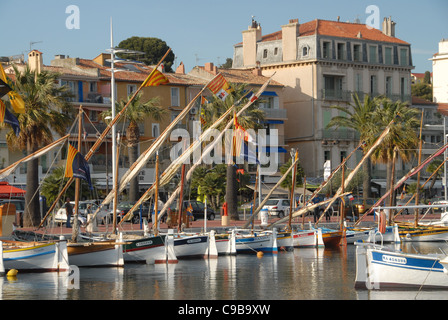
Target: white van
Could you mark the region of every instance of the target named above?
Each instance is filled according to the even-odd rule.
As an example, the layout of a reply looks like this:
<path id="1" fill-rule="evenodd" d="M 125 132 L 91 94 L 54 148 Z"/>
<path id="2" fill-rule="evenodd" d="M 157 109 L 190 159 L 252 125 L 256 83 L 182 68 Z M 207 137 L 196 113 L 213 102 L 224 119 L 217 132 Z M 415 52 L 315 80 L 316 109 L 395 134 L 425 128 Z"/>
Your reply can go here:
<path id="1" fill-rule="evenodd" d="M 277 217 L 280 218 L 289 215 L 290 207 L 290 200 L 288 199 L 269 199 L 265 204 L 262 209 L 267 209 L 269 215 L 279 216 Z"/>

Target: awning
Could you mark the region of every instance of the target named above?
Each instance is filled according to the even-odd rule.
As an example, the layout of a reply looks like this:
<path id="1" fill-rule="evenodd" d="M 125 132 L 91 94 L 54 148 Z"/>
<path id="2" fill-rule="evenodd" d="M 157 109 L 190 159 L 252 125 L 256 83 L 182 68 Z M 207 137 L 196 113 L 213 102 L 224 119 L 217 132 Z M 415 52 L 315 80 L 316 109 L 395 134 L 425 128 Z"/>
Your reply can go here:
<path id="1" fill-rule="evenodd" d="M 263 96 L 278 96 L 276 92 L 272 91 L 265 91 L 260 95 Z"/>
<path id="2" fill-rule="evenodd" d="M 22 197 L 25 195 L 26 191 L 15 187 L 8 184 L 10 183 L 7 182 L 0 182 L 0 198 Z"/>

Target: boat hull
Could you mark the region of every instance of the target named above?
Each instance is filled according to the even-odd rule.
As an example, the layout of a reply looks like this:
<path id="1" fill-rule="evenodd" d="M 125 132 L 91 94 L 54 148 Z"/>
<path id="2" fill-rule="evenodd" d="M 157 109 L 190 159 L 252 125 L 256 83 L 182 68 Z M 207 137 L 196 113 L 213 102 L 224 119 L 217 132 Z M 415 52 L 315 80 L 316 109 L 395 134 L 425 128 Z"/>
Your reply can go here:
<path id="1" fill-rule="evenodd" d="M 278 250 L 276 242 L 276 234 L 274 238 L 272 233 L 263 233 L 258 235 L 257 234 L 253 235 L 249 234 L 237 234 L 236 239 L 236 250 L 238 254 L 252 254 L 256 253 L 260 251 L 264 253 L 273 254 L 277 254 Z"/>
<path id="2" fill-rule="evenodd" d="M 126 242 L 123 246 L 123 257 L 125 262 L 148 263 L 156 263 L 159 261 L 166 261 L 166 235 L 158 235 L 160 236 L 147 237 L 131 240 L 126 240 Z"/>
<path id="3" fill-rule="evenodd" d="M 343 237 L 343 231 L 333 231 L 331 232 L 325 232 L 322 234 L 322 238 L 324 243 L 325 248 L 337 248 L 341 245 L 340 244 Z"/>
<path id="4" fill-rule="evenodd" d="M 198 236 L 182 236 L 174 238 L 174 251 L 175 255 L 179 260 L 184 259 L 188 259 L 203 258 L 207 257 L 207 252 L 209 239 L 209 235 L 200 235 Z"/>
<path id="5" fill-rule="evenodd" d="M 297 248 L 312 247 L 316 247 L 316 232 L 314 231 L 304 231 L 302 232 L 298 232 L 293 234 L 293 246 Z"/>
<path id="6" fill-rule="evenodd" d="M 433 255 L 424 255 L 410 254 L 388 250 L 377 247 L 370 247 L 358 245 L 356 255 L 356 261 L 357 267 L 355 285 L 356 288 L 370 289 L 374 290 L 387 289 L 413 288 L 426 289 L 444 289 L 448 288 L 448 275 L 443 265 L 440 261 L 441 257 Z"/>
<path id="7" fill-rule="evenodd" d="M 14 246 L 11 242 L 6 245 L 2 244 L 3 268 L 4 271 L 15 269 L 21 272 L 36 272 L 59 271 L 68 271 L 69 267 L 68 263 L 66 242 L 64 241 L 54 243 L 18 243 Z"/>
<path id="8" fill-rule="evenodd" d="M 72 243 L 68 244 L 68 256 L 71 265 L 75 265 L 79 267 L 124 267 L 124 262 L 122 249 L 122 245 L 118 245 L 113 243 L 100 242 L 90 243 Z"/>
<path id="9" fill-rule="evenodd" d="M 429 228 L 420 228 L 404 230 L 399 230 L 400 238 L 403 242 L 433 242 L 448 241 L 448 228 L 427 227 Z"/>

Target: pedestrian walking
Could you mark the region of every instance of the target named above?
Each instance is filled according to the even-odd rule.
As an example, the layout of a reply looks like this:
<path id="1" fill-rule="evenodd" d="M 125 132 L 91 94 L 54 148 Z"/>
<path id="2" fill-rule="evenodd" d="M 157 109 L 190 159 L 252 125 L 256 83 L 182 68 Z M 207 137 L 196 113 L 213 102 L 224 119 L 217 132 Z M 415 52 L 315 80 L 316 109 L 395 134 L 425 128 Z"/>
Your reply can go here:
<path id="1" fill-rule="evenodd" d="M 65 206 L 67 219 L 66 222 L 66 226 L 67 228 L 71 228 L 71 218 L 73 214 L 73 208 L 70 202 L 70 198 L 67 197 L 66 200 L 66 204 Z"/>

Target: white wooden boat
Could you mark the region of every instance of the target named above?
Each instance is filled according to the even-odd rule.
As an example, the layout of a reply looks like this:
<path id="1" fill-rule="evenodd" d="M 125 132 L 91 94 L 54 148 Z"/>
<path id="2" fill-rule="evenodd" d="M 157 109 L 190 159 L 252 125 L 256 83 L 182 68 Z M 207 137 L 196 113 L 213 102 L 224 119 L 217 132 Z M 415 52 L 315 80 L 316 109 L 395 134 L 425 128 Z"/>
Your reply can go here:
<path id="1" fill-rule="evenodd" d="M 167 235 L 150 236 L 136 237 L 132 237 L 124 235 L 123 256 L 125 263 L 129 262 L 144 263 L 152 264 L 153 263 L 159 264 L 160 263 L 165 263 L 168 261 L 173 262 L 172 259 L 170 260 L 167 259 Z"/>
<path id="2" fill-rule="evenodd" d="M 15 269 L 21 272 L 44 272 L 51 271 L 55 272 L 64 271 L 68 271 L 69 267 L 67 251 L 67 243 L 65 239 L 61 239 L 60 241 L 52 242 L 31 242 L 9 241 L 5 240 L 0 242 L 1 244 L 2 256 L 0 269 L 0 273 L 8 270 Z"/>
<path id="3" fill-rule="evenodd" d="M 115 241 L 105 241 L 69 243 L 67 244 L 68 256 L 70 264 L 80 267 L 124 267 L 123 250 L 123 244 L 120 238 Z"/>
<path id="4" fill-rule="evenodd" d="M 286 250 L 286 251 L 294 248 L 293 241 L 293 232 L 283 231 L 277 233 L 277 246 L 279 250 Z"/>
<path id="5" fill-rule="evenodd" d="M 236 235 L 236 248 L 237 254 L 244 253 L 256 253 L 260 251 L 264 253 L 273 254 L 278 254 L 277 237 L 277 232 L 275 228 L 270 232 L 265 231 L 257 233 L 256 232 L 252 234 L 249 230 L 237 230 Z"/>
<path id="6" fill-rule="evenodd" d="M 324 247 L 324 243 L 322 237 L 322 232 L 321 228 L 316 230 L 299 230 L 294 232 L 293 235 L 293 246 L 296 248 L 309 248 Z"/>
<path id="7" fill-rule="evenodd" d="M 207 258 L 207 254 L 209 239 L 209 234 L 201 235 L 191 235 L 175 234 L 174 237 L 174 253 L 178 260 L 182 259 Z"/>
<path id="8" fill-rule="evenodd" d="M 357 243 L 356 252 L 356 271 L 355 288 L 372 290 L 408 288 L 429 289 L 448 289 L 448 277 L 447 268 L 448 260 L 446 255 L 435 255 L 411 254 L 392 250 L 378 245 L 363 243 Z"/>

